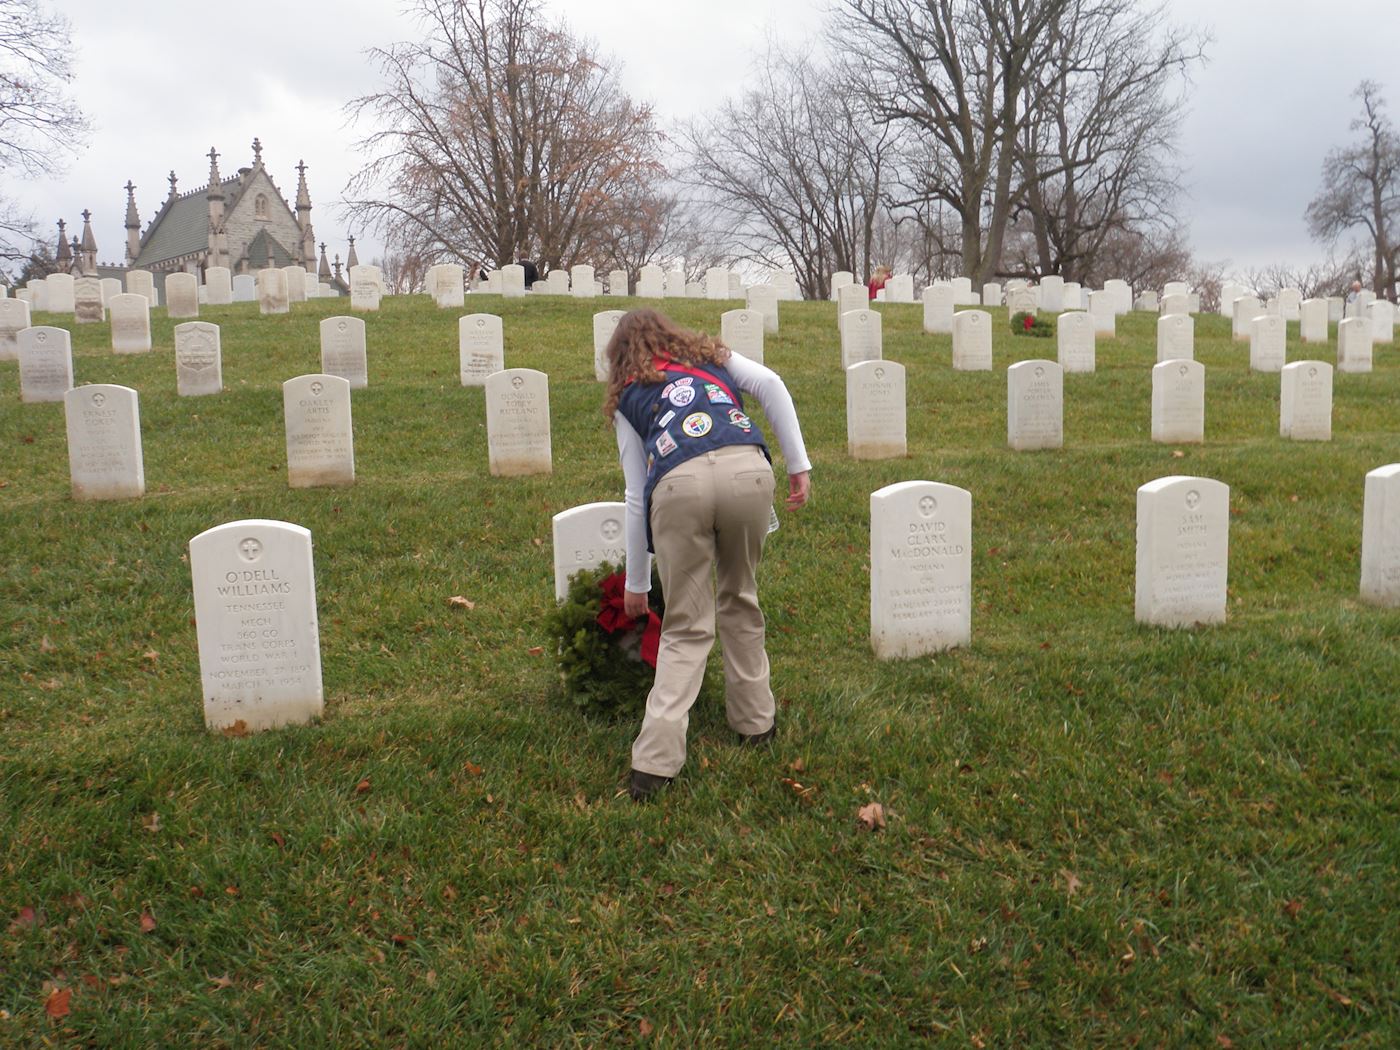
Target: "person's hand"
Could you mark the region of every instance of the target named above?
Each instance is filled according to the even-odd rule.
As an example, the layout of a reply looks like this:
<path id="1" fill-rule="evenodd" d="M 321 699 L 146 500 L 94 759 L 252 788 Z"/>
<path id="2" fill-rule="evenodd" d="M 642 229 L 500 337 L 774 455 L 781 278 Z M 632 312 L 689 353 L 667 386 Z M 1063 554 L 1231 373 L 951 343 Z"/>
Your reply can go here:
<path id="1" fill-rule="evenodd" d="M 810 472 L 805 471 L 788 475 L 788 494 L 785 505 L 787 510 L 795 510 L 805 505 L 810 495 Z"/>
<path id="2" fill-rule="evenodd" d="M 624 590 L 624 611 L 627 616 L 637 618 L 646 614 L 649 606 L 649 592 L 636 593 L 629 590 Z"/>

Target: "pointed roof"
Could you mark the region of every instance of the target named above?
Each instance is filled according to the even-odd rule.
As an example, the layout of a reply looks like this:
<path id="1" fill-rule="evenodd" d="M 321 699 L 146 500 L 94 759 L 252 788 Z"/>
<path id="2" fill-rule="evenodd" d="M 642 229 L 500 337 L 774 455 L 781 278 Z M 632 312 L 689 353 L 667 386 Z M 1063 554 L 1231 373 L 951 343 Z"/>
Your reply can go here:
<path id="1" fill-rule="evenodd" d="M 352 234 L 348 239 L 349 247 L 346 262 L 347 269 L 352 268 L 359 265 L 356 251 L 355 250 L 355 239 Z"/>
<path id="2" fill-rule="evenodd" d="M 82 249 L 86 252 L 96 252 L 97 248 L 94 235 L 91 226 L 91 211 L 85 209 L 82 213 L 84 224 L 81 243 Z"/>
<path id="3" fill-rule="evenodd" d="M 318 279 L 322 281 L 330 281 L 331 277 L 331 271 L 326 252 L 326 242 L 320 243 L 320 253 L 318 269 Z"/>
<path id="4" fill-rule="evenodd" d="M 246 256 L 252 268 L 281 267 L 294 264 L 296 260 L 291 252 L 264 229 L 258 232 L 248 246 Z"/>
<path id="5" fill-rule="evenodd" d="M 66 236 L 66 224 L 61 218 L 57 223 L 59 232 L 57 253 L 55 257 L 55 261 L 61 263 L 71 261 L 72 256 L 71 247 Z"/>
<path id="6" fill-rule="evenodd" d="M 139 229 L 140 223 L 134 196 L 135 185 L 129 180 L 125 187 L 128 195 L 125 223 L 125 227 L 129 229 Z"/>
<path id="7" fill-rule="evenodd" d="M 312 206 L 305 176 L 306 168 L 304 160 L 300 160 L 296 168 L 299 176 L 296 200 L 296 211 L 310 210 Z"/>

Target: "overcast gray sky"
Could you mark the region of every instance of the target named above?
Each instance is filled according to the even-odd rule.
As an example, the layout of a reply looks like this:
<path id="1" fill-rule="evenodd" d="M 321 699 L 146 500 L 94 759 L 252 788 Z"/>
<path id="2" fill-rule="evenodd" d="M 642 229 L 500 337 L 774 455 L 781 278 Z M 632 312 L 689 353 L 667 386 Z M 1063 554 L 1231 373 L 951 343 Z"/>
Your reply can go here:
<path id="1" fill-rule="evenodd" d="M 377 73 L 363 56 L 367 47 L 419 36 L 394 0 L 247 0 L 217 8 L 192 0 L 146 0 L 137 6 L 102 0 L 43 0 L 72 19 L 78 99 L 96 127 L 89 146 L 57 181 L 6 184 L 8 194 L 31 206 L 49 230 L 60 216 L 81 227 L 80 211 L 91 208 L 102 261 L 121 261 L 126 180 L 134 180 L 143 226 L 168 192 L 167 173 L 174 168 L 182 191 L 206 184 L 209 146 L 217 146 L 224 176 L 251 160 L 251 139 L 260 137 L 267 168 L 290 199 L 295 190 L 297 160 L 307 162 L 317 236 L 343 255 L 349 223 L 334 207 L 357 162 L 341 108 L 349 98 L 378 89 Z M 1305 264 L 1324 254 L 1307 236 L 1301 213 L 1316 190 L 1326 149 L 1348 140 L 1356 103 L 1349 95 L 1363 77 L 1381 82 L 1393 115 L 1400 110 L 1400 20 L 1394 0 L 1355 0 L 1332 8 L 1299 0 L 1173 0 L 1172 18 L 1211 31 L 1210 63 L 1196 71 L 1180 145 L 1191 189 L 1182 204 L 1198 259 L 1232 261 L 1236 268 L 1278 262 Z M 810 38 L 833 5 L 829 0 L 546 0 L 549 8 L 622 61 L 623 82 L 634 96 L 652 102 L 663 125 L 704 111 L 742 86 L 769 33 L 790 41 Z M 361 254 L 368 259 L 378 245 L 367 236 Z"/>

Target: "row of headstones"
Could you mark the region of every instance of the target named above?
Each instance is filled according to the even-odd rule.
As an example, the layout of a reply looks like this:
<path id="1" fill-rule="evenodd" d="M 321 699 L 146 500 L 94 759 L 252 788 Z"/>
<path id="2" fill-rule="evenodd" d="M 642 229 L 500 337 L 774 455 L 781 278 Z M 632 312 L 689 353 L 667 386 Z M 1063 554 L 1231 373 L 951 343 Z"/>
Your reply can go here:
<path id="1" fill-rule="evenodd" d="M 871 640 L 878 658 L 907 658 L 969 644 L 971 637 L 971 493 L 954 485 L 912 480 L 888 486 L 871 495 Z M 1148 483 L 1137 489 L 1135 619 L 1142 624 L 1168 628 L 1223 623 L 1226 617 L 1229 511 L 1229 487 L 1222 482 L 1204 477 L 1169 476 Z M 1400 464 L 1389 464 L 1365 475 L 1360 592 L 1363 600 L 1387 607 L 1400 607 Z"/>
<path id="2" fill-rule="evenodd" d="M 324 705 L 311 533 L 288 522 L 255 519 L 232 522 L 209 529 L 190 540 L 189 549 L 205 722 L 210 729 L 237 727 L 249 731 L 310 722 L 321 715 Z M 910 481 L 887 486 L 870 495 L 870 637 L 877 659 L 911 658 L 970 644 L 972 631 L 972 494 L 965 489 L 936 482 Z M 1204 477 L 1168 476 L 1138 488 L 1134 618 L 1141 624 L 1173 628 L 1225 622 L 1228 572 L 1229 487 Z M 1365 475 L 1360 592 L 1362 599 L 1382 607 L 1400 607 L 1400 464 L 1389 464 Z M 572 573 L 625 559 L 625 503 L 599 502 L 572 508 L 553 517 L 554 598 L 564 600 Z"/>
<path id="3" fill-rule="evenodd" d="M 1305 300 L 1301 291 L 1295 288 L 1283 288 L 1274 296 L 1262 301 L 1249 287 L 1231 282 L 1222 284 L 1218 312 L 1227 319 L 1237 314 L 1234 305 L 1237 299 L 1248 298 L 1262 304 L 1256 313 L 1281 316 L 1288 321 L 1299 321 L 1303 319 L 1303 309 L 1306 303 L 1325 303 L 1326 322 L 1335 323 L 1347 318 L 1372 316 L 1369 308 L 1376 303 L 1393 305 L 1370 290 L 1360 290 L 1351 300 L 1338 296 Z"/>
<path id="4" fill-rule="evenodd" d="M 28 302 L 35 311 L 72 314 L 78 323 L 100 323 L 117 295 L 128 294 L 144 296 L 153 309 L 161 304 L 152 273 L 142 270 L 132 270 L 125 273 L 125 284 L 116 278 L 79 277 L 69 274 L 52 274 L 41 280 L 32 281 L 16 293 L 16 298 Z M 233 275 L 228 267 L 209 267 L 202 284 L 197 274 L 183 272 L 168 274 L 165 284 L 166 305 L 170 318 L 197 318 L 199 305 L 221 305 L 256 300 L 259 296 L 257 277 L 251 274 Z M 339 295 L 330 284 L 319 280 L 316 274 L 296 265 L 277 268 L 285 275 L 286 299 L 296 301 Z"/>
<path id="5" fill-rule="evenodd" d="M 950 283 L 938 283 L 924 288 L 921 294 L 924 332 L 935 334 L 952 333 L 955 315 L 975 312 L 955 309 L 962 304 L 956 291 Z M 1086 310 L 1074 310 L 1073 314 L 1092 318 L 1094 333 L 1111 338 L 1116 336 L 1117 299 L 1111 291 L 1088 292 Z M 862 311 L 878 319 L 878 311 L 872 309 L 865 286 L 847 284 L 836 291 L 838 325 L 844 329 L 845 321 L 850 314 Z M 1007 308 L 1010 315 L 1022 312 L 1034 315 L 1039 312 L 1032 289 L 1014 289 L 1007 294 Z M 986 292 L 983 297 L 988 305 L 997 305 L 1001 295 Z M 980 301 L 974 296 L 973 303 Z"/>
<path id="6" fill-rule="evenodd" d="M 970 278 L 959 277 L 946 281 L 935 281 L 924 288 L 921 297 L 927 309 L 932 296 L 939 312 L 957 306 L 1006 306 L 1010 313 L 1024 312 L 1105 311 L 1115 316 L 1126 314 L 1134 308 L 1131 286 L 1120 280 L 1108 280 L 1101 291 L 1095 292 L 1057 276 L 1046 276 L 1036 286 L 1022 279 L 1013 279 L 1005 283 L 989 282 L 983 285 L 980 293 L 974 290 Z M 831 275 L 831 298 L 842 304 L 841 310 L 854 309 L 858 298 L 870 299 L 867 286 L 857 283 L 850 271 L 839 271 Z M 912 275 L 896 275 L 887 279 L 884 288 L 876 292 L 875 301 L 895 303 L 915 303 Z M 1199 311 L 1199 299 L 1183 284 L 1169 284 L 1170 291 L 1181 296 L 1188 313 Z M 1095 296 L 1099 297 L 1099 308 L 1094 307 Z M 1155 296 L 1151 309 L 1156 310 Z"/>
<path id="7" fill-rule="evenodd" d="M 924 331 L 935 333 L 952 332 L 954 370 L 989 370 L 992 366 L 992 336 L 991 315 L 985 311 L 965 310 L 954 312 L 945 295 L 925 297 Z M 1073 312 L 1059 314 L 1056 321 L 1057 357 L 1067 372 L 1094 372 L 1098 337 L 1115 337 L 1114 314 L 1106 311 L 1100 314 Z M 883 357 L 883 318 L 877 310 L 858 308 L 839 314 L 843 367 Z M 1371 319 L 1347 319 L 1338 324 L 1337 371 L 1365 373 L 1372 370 L 1374 344 L 1392 342 L 1393 332 L 1390 328 L 1373 329 Z M 1286 365 L 1287 324 L 1278 316 L 1256 316 L 1247 326 L 1244 337 L 1250 341 L 1250 368 L 1255 371 L 1278 372 Z M 1166 315 L 1157 320 L 1157 360 L 1194 359 L 1194 319 L 1188 315 Z"/>
<path id="8" fill-rule="evenodd" d="M 1302 301 L 1294 318 L 1299 324 L 1299 334 L 1303 342 L 1329 342 L 1331 324 L 1337 324 L 1339 345 L 1343 339 L 1343 331 L 1349 329 L 1353 334 L 1350 338 L 1359 341 L 1363 330 L 1371 342 L 1388 344 L 1393 342 L 1396 317 L 1395 305 L 1386 300 L 1372 300 L 1360 311 L 1354 311 L 1344 318 L 1334 307 L 1334 300 L 1315 298 Z M 1250 338 L 1252 326 L 1261 317 L 1281 325 L 1290 320 L 1286 315 L 1268 310 L 1254 295 L 1243 295 L 1233 299 L 1230 309 L 1233 336 L 1237 341 Z"/>
<path id="9" fill-rule="evenodd" d="M 754 289 L 765 289 L 758 294 L 766 298 L 771 295 L 773 303 L 800 299 L 795 278 L 784 271 L 773 271 L 765 284 L 745 285 L 740 274 L 723 267 L 708 268 L 703 281 L 687 281 L 685 272 L 679 269 L 668 271 L 652 263 L 641 267 L 634 292 L 629 290 L 629 278 L 626 270 L 609 271 L 606 286 L 598 281 L 594 267 L 586 265 L 555 269 L 533 285 L 531 291 L 537 294 L 570 295 L 579 298 L 591 298 L 603 295 L 622 297 L 632 294 L 642 298 L 695 298 L 718 300 L 747 298 L 752 307 Z M 476 290 L 509 298 L 525 297 L 526 292 L 524 268 L 518 264 L 511 264 L 483 275 Z M 436 299 L 435 285 L 430 278 L 430 292 Z"/>
<path id="10" fill-rule="evenodd" d="M 855 459 L 899 458 L 907 455 L 906 369 L 896 361 L 864 361 L 846 369 L 846 412 L 849 455 Z M 1058 449 L 1063 446 L 1064 367 L 1050 360 L 1025 360 L 1007 368 L 1007 442 L 1012 450 Z M 1156 365 L 1152 371 L 1151 440 L 1166 443 L 1198 443 L 1204 441 L 1205 412 L 1205 366 L 1193 360 L 1167 360 Z M 1324 361 L 1299 361 L 1281 368 L 1280 436 L 1296 440 L 1331 441 L 1333 368 Z"/>
<path id="11" fill-rule="evenodd" d="M 79 501 L 139 498 L 146 492 L 138 391 L 113 383 L 71 387 L 63 394 L 72 496 Z M 282 385 L 289 488 L 351 485 L 355 480 L 354 450 L 350 382 L 339 375 L 317 374 L 294 377 Z M 552 472 L 548 379 L 543 372 L 514 368 L 489 377 L 484 385 L 490 473 L 497 477 Z"/>

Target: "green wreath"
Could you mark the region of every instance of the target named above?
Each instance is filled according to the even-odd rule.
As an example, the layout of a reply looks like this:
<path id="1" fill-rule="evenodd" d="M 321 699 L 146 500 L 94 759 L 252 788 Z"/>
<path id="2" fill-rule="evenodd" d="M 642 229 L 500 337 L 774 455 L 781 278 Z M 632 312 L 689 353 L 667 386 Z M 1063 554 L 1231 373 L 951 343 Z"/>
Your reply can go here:
<path id="1" fill-rule="evenodd" d="M 555 646 L 562 696 L 575 708 L 592 717 L 635 716 L 641 713 L 655 676 L 654 665 L 643 660 L 643 643 L 649 624 L 646 618 L 619 627 L 620 615 L 606 611 L 614 595 L 620 594 L 622 570 L 609 562 L 594 569 L 585 569 L 571 575 L 565 600 L 547 617 L 547 628 Z M 659 617 L 665 612 L 659 584 L 654 572 L 648 605 L 658 619 L 654 626 L 659 632 Z"/>
<path id="2" fill-rule="evenodd" d="M 1054 333 L 1054 329 L 1050 324 L 1033 313 L 1025 311 L 1018 311 L 1011 316 L 1010 323 L 1013 334 L 1040 338 L 1050 338 Z"/>

